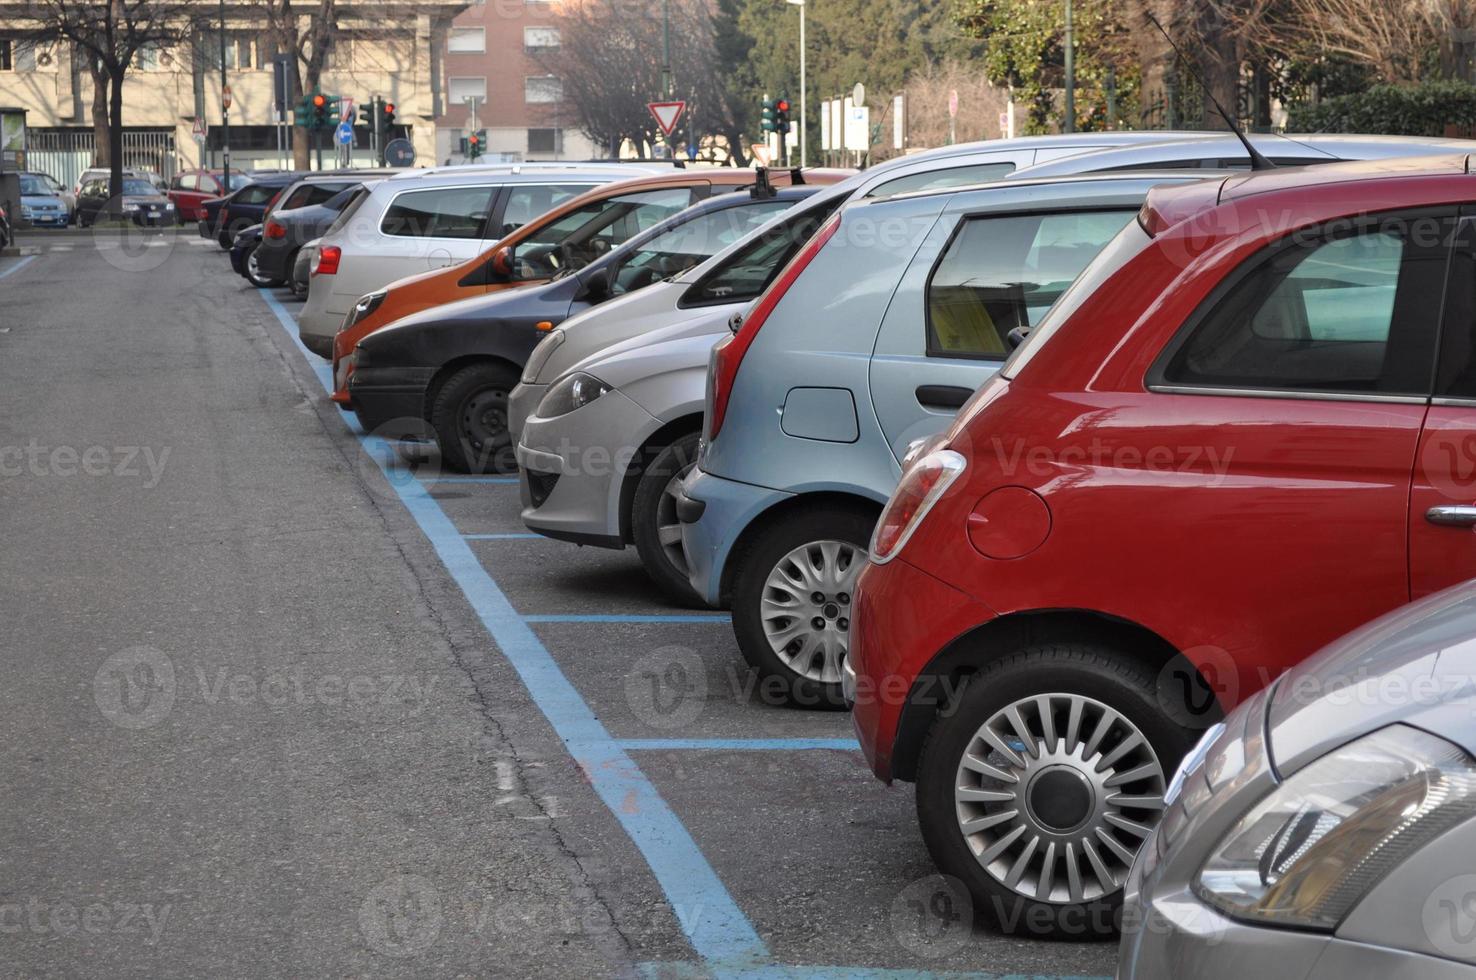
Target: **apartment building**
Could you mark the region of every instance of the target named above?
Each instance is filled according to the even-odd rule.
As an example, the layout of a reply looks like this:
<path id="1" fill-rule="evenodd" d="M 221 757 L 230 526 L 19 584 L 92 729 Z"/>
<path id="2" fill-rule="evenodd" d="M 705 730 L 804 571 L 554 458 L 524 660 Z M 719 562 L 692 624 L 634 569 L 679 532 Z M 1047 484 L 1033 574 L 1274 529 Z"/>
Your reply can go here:
<path id="1" fill-rule="evenodd" d="M 470 0 L 337 0 L 339 31 L 322 76 L 321 90 L 365 103 L 375 94 L 395 103 L 399 134 L 413 142 L 419 165 L 438 163 L 436 121 L 445 110 L 443 58 L 453 20 Z M 151 168 L 167 176 L 180 170 L 219 164 L 223 137 L 221 126 L 220 32 L 207 30 L 179 48 L 142 51 L 126 78 L 123 95 L 125 165 Z M 24 0 L 0 0 L 0 107 L 26 110 L 29 164 L 67 182 L 92 162 L 92 79 L 79 55 L 64 43 L 35 44 L 24 39 L 29 25 L 23 18 Z M 275 167 L 283 158 L 273 117 L 273 46 L 258 6 L 227 0 L 224 67 L 233 98 L 229 118 L 232 167 Z M 356 163 L 371 160 L 369 133 L 360 127 L 353 156 Z M 197 120 L 207 128 L 203 141 L 195 138 Z M 216 0 L 200 0 L 213 11 Z M 331 165 L 332 154 L 325 151 L 325 165 Z"/>
<path id="2" fill-rule="evenodd" d="M 437 119 L 437 160 L 456 163 L 466 160 L 466 137 L 475 129 L 485 132 L 484 159 L 509 161 L 600 158 L 607 155 L 579 131 L 576 114 L 565 98 L 553 61 L 560 43 L 558 24 L 559 0 L 478 0 L 454 18 L 446 38 L 445 63 L 447 96 L 442 114 Z"/>

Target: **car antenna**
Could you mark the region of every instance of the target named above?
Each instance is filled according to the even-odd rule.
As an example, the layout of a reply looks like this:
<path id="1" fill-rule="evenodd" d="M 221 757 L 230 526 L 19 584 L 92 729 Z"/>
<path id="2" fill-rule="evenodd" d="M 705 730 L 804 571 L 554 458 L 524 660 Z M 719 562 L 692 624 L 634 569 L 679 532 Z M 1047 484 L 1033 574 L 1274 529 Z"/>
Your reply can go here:
<path id="1" fill-rule="evenodd" d="M 1196 80 L 1219 114 L 1248 152 L 1251 171 L 1259 171 L 1277 169 L 1276 165 L 1257 150 L 1239 124 L 1218 100 L 1199 74 L 1175 43 L 1167 31 L 1152 13 L 1145 11 L 1145 16 L 1162 35 L 1173 51 L 1177 59 Z"/>

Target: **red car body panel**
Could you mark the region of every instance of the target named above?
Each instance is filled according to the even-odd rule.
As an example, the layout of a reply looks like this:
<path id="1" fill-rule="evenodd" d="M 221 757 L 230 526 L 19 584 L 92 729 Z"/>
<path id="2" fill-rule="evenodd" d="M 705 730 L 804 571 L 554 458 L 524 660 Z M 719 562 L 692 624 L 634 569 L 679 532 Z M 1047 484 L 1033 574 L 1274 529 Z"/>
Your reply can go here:
<path id="1" fill-rule="evenodd" d="M 968 466 L 889 563 L 865 568 L 858 584 L 850 656 L 859 689 L 854 723 L 875 774 L 891 779 L 903 703 L 860 704 L 867 691 L 913 684 L 943 650 L 990 619 L 1075 610 L 1145 628 L 1196 664 L 1226 710 L 1338 635 L 1415 597 L 1476 575 L 1476 536 L 1425 522 L 1426 507 L 1457 499 L 1476 499 L 1476 409 L 1445 409 L 1420 402 L 1148 390 L 1148 372 L 1187 319 L 1244 260 L 1296 229 L 1377 211 L 1456 207 L 1476 200 L 1476 177 L 1468 176 L 1464 157 L 1290 170 L 1223 181 L 1217 194 L 1155 191 L 1144 212 L 1170 224 L 1082 303 L 1007 381 L 960 413 L 942 444 L 965 456 Z M 983 496 L 1008 485 L 1039 493 L 1051 513 L 1046 541 L 1021 558 L 986 558 L 969 540 L 970 517 Z M 1425 416 L 1447 427 L 1431 437 Z M 1448 461 L 1470 460 L 1464 473 Z"/>

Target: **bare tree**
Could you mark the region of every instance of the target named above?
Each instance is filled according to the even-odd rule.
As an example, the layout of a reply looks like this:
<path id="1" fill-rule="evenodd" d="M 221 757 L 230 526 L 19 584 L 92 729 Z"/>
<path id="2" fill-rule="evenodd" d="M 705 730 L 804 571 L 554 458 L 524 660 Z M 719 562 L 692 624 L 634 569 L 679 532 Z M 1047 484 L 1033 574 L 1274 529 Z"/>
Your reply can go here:
<path id="1" fill-rule="evenodd" d="M 35 25 L 28 38 L 34 42 L 68 43 L 75 46 L 87 61 L 94 83 L 94 126 L 100 98 L 96 88 L 104 87 L 107 109 L 107 164 L 110 168 L 110 196 L 116 201 L 122 190 L 122 119 L 124 79 L 140 53 L 145 50 L 175 46 L 195 32 L 200 6 L 188 0 L 32 0 L 23 17 Z"/>
<path id="2" fill-rule="evenodd" d="M 290 55 L 288 74 L 294 93 L 299 96 L 319 90 L 329 55 L 340 39 L 341 29 L 336 0 L 308 0 L 298 3 L 293 0 L 253 0 L 253 5 L 262 12 L 266 25 L 266 32 L 277 52 Z M 294 165 L 298 170 L 310 167 L 310 131 L 295 126 L 292 130 Z"/>
<path id="3" fill-rule="evenodd" d="M 961 61 L 951 61 L 930 66 L 912 75 L 905 88 L 908 142 L 916 148 L 945 145 L 951 128 L 959 142 L 1000 137 L 999 117 L 1008 107 L 1008 91 L 990 83 L 980 67 Z M 948 112 L 950 93 L 958 92 L 958 116 L 952 121 Z"/>
<path id="4" fill-rule="evenodd" d="M 659 131 L 646 103 L 662 99 L 663 24 L 660 4 L 634 4 L 618 0 L 571 0 L 565 3 L 560 17 L 561 46 L 540 60 L 561 79 L 564 97 L 576 107 L 581 128 L 589 138 L 615 156 L 625 140 L 631 141 L 643 157 L 659 140 Z M 735 131 L 716 67 L 718 63 L 710 8 L 704 0 L 670 0 L 670 29 L 675 97 L 688 102 L 687 113 L 672 141 L 680 142 L 683 127 L 689 135 L 703 130 L 723 133 L 732 144 Z"/>
<path id="5" fill-rule="evenodd" d="M 1471 0 L 1205 0 L 1229 7 L 1245 2 L 1265 15 L 1253 18 L 1238 33 L 1250 42 L 1308 59 L 1341 57 L 1371 69 L 1380 81 L 1395 83 L 1420 80 L 1430 66 L 1430 56 L 1438 51 L 1443 65 L 1453 57 L 1452 39 L 1476 23 L 1476 4 Z"/>

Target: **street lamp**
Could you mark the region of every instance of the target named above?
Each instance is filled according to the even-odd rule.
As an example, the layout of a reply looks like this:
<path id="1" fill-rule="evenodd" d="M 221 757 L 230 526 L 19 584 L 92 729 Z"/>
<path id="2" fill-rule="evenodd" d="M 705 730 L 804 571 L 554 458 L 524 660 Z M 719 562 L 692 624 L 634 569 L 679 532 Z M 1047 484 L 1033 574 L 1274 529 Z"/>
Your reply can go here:
<path id="1" fill-rule="evenodd" d="M 800 33 L 799 38 L 800 52 L 799 135 L 800 163 L 802 167 L 807 165 L 806 95 L 807 84 L 806 73 L 806 0 L 785 0 L 790 4 L 800 7 Z"/>

